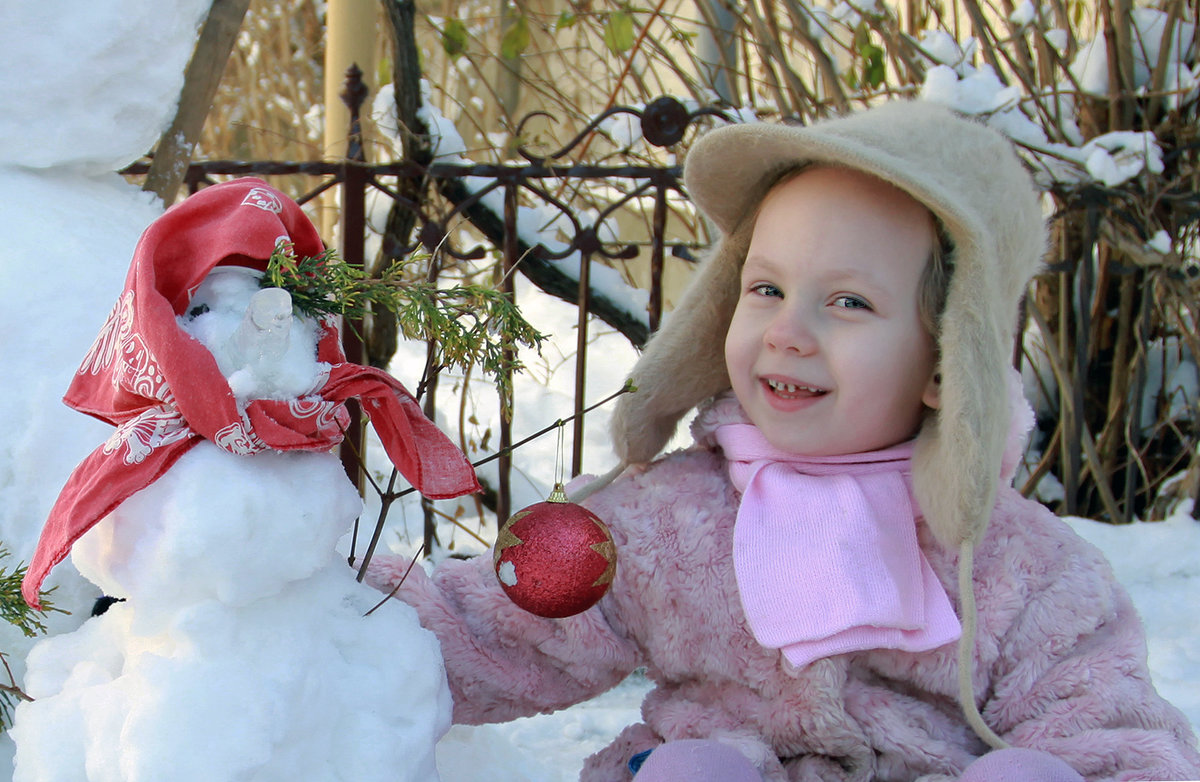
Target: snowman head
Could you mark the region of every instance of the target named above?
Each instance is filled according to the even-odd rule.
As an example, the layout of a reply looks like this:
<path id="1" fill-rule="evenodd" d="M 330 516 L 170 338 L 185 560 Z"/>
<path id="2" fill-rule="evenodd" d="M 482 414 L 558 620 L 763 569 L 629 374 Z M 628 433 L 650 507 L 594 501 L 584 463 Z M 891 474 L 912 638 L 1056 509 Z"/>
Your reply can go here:
<path id="1" fill-rule="evenodd" d="M 309 317 L 294 311 L 290 294 L 281 288 L 260 288 L 262 272 L 241 266 L 216 266 L 192 294 L 184 315 L 177 318 L 180 328 L 201 342 L 211 353 L 238 400 L 243 403 L 252 399 L 289 399 L 310 394 L 324 383 L 330 365 L 317 361 L 317 347 L 321 332 L 321 325 Z"/>

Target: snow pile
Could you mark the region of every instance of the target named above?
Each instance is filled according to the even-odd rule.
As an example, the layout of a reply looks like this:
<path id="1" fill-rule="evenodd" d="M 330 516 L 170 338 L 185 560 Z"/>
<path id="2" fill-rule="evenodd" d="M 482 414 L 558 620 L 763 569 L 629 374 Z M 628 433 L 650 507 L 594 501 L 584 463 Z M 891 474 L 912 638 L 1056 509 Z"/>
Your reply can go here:
<path id="1" fill-rule="evenodd" d="M 109 4 L 70 0 L 64 3 L 5 3 L 0 36 L 0 150 L 0 235 L 0 289 L 29 306 L 0 305 L 0 333 L 5 334 L 4 362 L 7 375 L 22 380 L 18 392 L 0 395 L 0 540 L 9 544 L 15 559 L 28 561 L 40 526 L 67 474 L 90 450 L 108 436 L 109 428 L 67 409 L 59 400 L 119 291 L 137 236 L 162 210 L 153 197 L 124 182 L 113 170 L 144 155 L 172 117 L 207 0 L 126 0 L 116 11 Z M 59 589 L 56 604 L 73 611 L 72 597 Z M 1 649 L 17 652 L 0 632 Z M 68 587 L 72 575 L 55 580 Z"/>
<path id="2" fill-rule="evenodd" d="M 0 82 L 0 164 L 45 168 L 69 167 L 87 173 L 110 173 L 137 159 L 154 144 L 176 107 L 184 69 L 196 39 L 197 27 L 211 3 L 206 0 L 123 0 L 115 12 L 110 4 L 75 1 L 60 3 L 5 3 L 0 35 L 0 73 L 7 75 Z"/>
<path id="3" fill-rule="evenodd" d="M 110 427 L 67 408 L 60 399 L 119 292 L 137 237 L 162 210 L 154 197 L 123 181 L 113 169 L 143 155 L 171 119 L 207 0 L 126 0 L 118 5 L 68 0 L 58 3 L 5 3 L 0 19 L 0 181 L 0 289 L 8 298 L 0 308 L 3 369 L 11 385 L 0 397 L 0 537 L 13 554 L 6 566 L 30 559 L 43 522 L 71 469 L 112 432 Z M 46 619 L 52 633 L 77 628 L 98 594 L 66 564 L 57 569 L 46 586 L 55 588 L 54 605 L 72 614 L 53 613 Z M 0 645 L 19 684 L 32 641 L 6 623 L 0 623 Z M 0 759 L 12 753 L 11 741 L 0 735 Z"/>
<path id="4" fill-rule="evenodd" d="M 1094 179 L 1112 187 L 1135 177 L 1144 170 L 1154 174 L 1163 173 L 1162 153 L 1153 132 L 1116 131 L 1104 134 L 1089 141 L 1080 149 L 1087 173 Z"/>
<path id="5" fill-rule="evenodd" d="M 1149 84 L 1156 66 L 1163 54 L 1162 50 L 1168 15 L 1162 11 L 1152 8 L 1136 8 L 1132 10 L 1133 30 L 1133 44 L 1131 48 L 1134 84 L 1143 92 Z M 1196 26 L 1185 19 L 1177 19 L 1173 28 L 1164 65 L 1163 89 L 1171 93 L 1166 98 L 1169 107 L 1176 108 L 1200 82 L 1200 70 L 1187 68 L 1182 59 L 1192 46 Z M 1095 39 L 1082 45 L 1070 65 L 1071 74 L 1083 92 L 1105 97 L 1110 91 L 1106 31 L 1100 31 Z"/>
<path id="6" fill-rule="evenodd" d="M 1085 141 L 1076 123 L 1075 93 L 1105 96 L 1108 92 L 1108 56 L 1103 31 L 1093 41 L 1084 42 L 1068 68 L 1070 76 L 1052 92 L 1034 96 L 1025 95 L 1017 84 L 1005 86 L 990 65 L 974 66 L 968 64 L 978 42 L 969 38 L 961 47 L 943 32 L 921 38 L 922 49 L 931 63 L 920 89 L 921 98 L 948 105 L 966 114 L 978 115 L 1022 146 L 1026 158 L 1037 168 L 1039 184 L 1097 182 L 1112 188 L 1146 172 L 1162 173 L 1162 150 L 1154 133 L 1110 132 Z M 1200 86 L 1200 63 L 1190 68 L 1183 59 L 1193 45 L 1196 25 L 1180 20 L 1175 27 L 1167 52 L 1161 51 L 1168 14 L 1148 7 L 1133 10 L 1134 85 L 1140 95 L 1150 90 L 1153 71 L 1161 56 L 1166 105 L 1172 109 L 1195 98 Z M 1039 113 L 1055 118 L 1064 140 L 1051 140 L 1039 120 Z M 1033 9 L 1024 4 L 1014 12 L 1014 23 L 1025 25 L 1034 20 Z M 1061 39 L 1063 35 L 1048 35 L 1048 39 Z"/>
<path id="7" fill-rule="evenodd" d="M 0 167 L 0 232 L 5 238 L 0 250 L 0 288 L 9 300 L 0 309 L 4 372 L 15 384 L 0 400 L 0 516 L 0 539 L 9 545 L 15 559 L 29 561 L 41 527 L 60 488 L 75 465 L 111 434 L 113 428 L 67 408 L 60 399 L 118 295 L 138 235 L 161 211 L 149 196 L 111 176 L 106 182 L 53 172 L 37 173 Z M 73 611 L 84 606 L 64 592 L 76 578 L 65 567 L 55 571 L 51 583 L 60 585 L 54 604 Z M 0 648 L 14 653 L 0 623 Z"/>
<path id="8" fill-rule="evenodd" d="M 1196 587 L 1200 580 L 1200 558 L 1194 552 L 1200 551 L 1200 523 L 1191 516 L 1192 501 L 1187 501 L 1169 518 L 1160 522 L 1141 522 L 1130 525 L 1114 525 L 1076 518 L 1066 519 L 1074 531 L 1102 550 L 1112 564 L 1116 577 L 1129 592 L 1145 625 L 1152 678 L 1160 694 L 1185 713 L 1194 729 L 1200 731 L 1200 655 L 1195 618 Z"/>

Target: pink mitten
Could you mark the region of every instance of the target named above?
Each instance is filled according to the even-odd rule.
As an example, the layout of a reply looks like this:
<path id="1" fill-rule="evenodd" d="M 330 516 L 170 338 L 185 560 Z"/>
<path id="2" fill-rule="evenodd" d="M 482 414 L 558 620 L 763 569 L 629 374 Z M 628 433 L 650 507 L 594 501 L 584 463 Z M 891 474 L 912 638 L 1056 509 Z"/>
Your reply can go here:
<path id="1" fill-rule="evenodd" d="M 762 782 L 762 776 L 748 759 L 734 748 L 713 740 L 689 739 L 668 742 L 650 752 L 636 774 L 636 782 Z"/>
<path id="2" fill-rule="evenodd" d="M 991 752 L 972 762 L 960 777 L 959 782 L 1084 782 L 1084 778 L 1062 760 L 1048 753 L 1037 750 L 1018 748 L 1010 748 Z"/>

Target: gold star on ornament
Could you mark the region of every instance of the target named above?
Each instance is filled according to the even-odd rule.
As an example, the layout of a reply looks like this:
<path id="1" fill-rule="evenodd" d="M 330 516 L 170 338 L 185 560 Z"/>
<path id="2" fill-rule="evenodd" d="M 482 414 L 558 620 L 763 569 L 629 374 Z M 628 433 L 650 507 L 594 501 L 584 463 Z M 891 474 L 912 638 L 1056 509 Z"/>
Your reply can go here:
<path id="1" fill-rule="evenodd" d="M 616 558 L 616 553 L 615 544 L 611 539 L 590 545 L 590 548 L 605 557 L 608 566 L 592 585 L 594 587 L 611 584 L 615 578 Z"/>
<path id="2" fill-rule="evenodd" d="M 512 526 L 523 517 L 529 515 L 529 511 L 523 510 L 513 515 L 500 529 L 498 535 L 494 548 L 494 562 L 499 563 L 503 551 L 512 546 L 520 545 L 524 542 L 512 532 Z"/>

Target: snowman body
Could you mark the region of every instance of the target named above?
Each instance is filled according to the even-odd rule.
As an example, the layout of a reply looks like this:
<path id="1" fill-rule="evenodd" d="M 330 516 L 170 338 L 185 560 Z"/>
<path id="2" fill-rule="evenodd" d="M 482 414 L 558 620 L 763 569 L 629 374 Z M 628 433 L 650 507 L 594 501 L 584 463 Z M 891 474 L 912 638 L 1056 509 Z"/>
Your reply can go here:
<path id="1" fill-rule="evenodd" d="M 406 605 L 391 600 L 367 617 L 379 593 L 358 583 L 335 547 L 361 510 L 361 500 L 332 453 L 296 451 L 235 455 L 205 440 L 187 452 L 160 478 L 122 503 L 76 543 L 72 556 L 76 568 L 106 594 L 124 599 L 76 631 L 43 640 L 29 654 L 25 688 L 35 701 L 19 706 L 12 735 L 17 745 L 14 782 L 78 782 L 334 780 L 436 780 L 435 744 L 449 727 L 451 703 L 438 643 Z M 289 398 L 319 385 L 328 369 L 315 360 L 316 325 L 304 318 L 293 318 L 276 294 L 259 293 L 254 273 L 218 270 L 200 287 L 180 325 L 211 349 L 239 398 Z"/>

